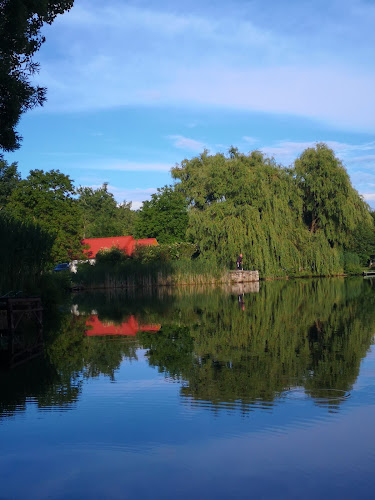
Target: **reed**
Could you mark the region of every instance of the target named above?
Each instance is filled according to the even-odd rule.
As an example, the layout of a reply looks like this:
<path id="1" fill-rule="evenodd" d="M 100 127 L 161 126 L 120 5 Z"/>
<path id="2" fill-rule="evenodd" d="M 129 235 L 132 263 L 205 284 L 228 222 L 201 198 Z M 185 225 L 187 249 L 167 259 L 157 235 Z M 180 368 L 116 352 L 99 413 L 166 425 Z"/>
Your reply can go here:
<path id="1" fill-rule="evenodd" d="M 17 220 L 5 213 L 0 213 L 0 239 L 3 243 L 0 247 L 0 260 L 1 264 L 0 283 L 0 294 L 4 294 L 13 289 L 13 291 L 34 289 L 38 287 L 42 278 L 42 272 L 48 267 L 52 246 L 55 239 L 51 236 L 38 225 L 28 222 L 22 222 Z"/>
<path id="2" fill-rule="evenodd" d="M 135 288 L 139 287 L 146 288 L 157 286 L 192 285 L 214 284 L 226 281 L 226 269 L 220 268 L 211 262 L 198 259 L 190 260 L 185 259 L 167 262 L 163 261 L 143 262 L 133 259 L 124 259 L 123 261 L 114 263 L 100 261 L 94 266 L 85 263 L 79 265 L 77 274 L 73 276 L 73 283 L 77 285 L 83 285 L 86 289 L 109 288 Z"/>

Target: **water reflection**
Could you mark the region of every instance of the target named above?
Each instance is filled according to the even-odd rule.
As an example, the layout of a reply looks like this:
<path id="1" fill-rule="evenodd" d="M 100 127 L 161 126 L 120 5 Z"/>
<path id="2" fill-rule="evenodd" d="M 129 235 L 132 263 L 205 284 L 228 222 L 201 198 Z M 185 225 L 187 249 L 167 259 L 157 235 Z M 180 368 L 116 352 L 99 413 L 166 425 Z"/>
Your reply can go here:
<path id="1" fill-rule="evenodd" d="M 180 382 L 180 400 L 190 407 L 200 407 L 214 412 L 225 411 L 246 413 L 259 409 L 270 412 L 276 403 L 309 399 L 335 413 L 348 399 L 359 372 L 360 363 L 372 343 L 375 326 L 375 294 L 370 281 L 361 279 L 321 279 L 262 283 L 260 288 L 250 291 L 227 289 L 160 289 L 141 294 L 136 292 L 79 294 L 73 297 L 73 314 L 67 312 L 57 315 L 45 331 L 45 357 L 1 375 L 0 416 L 8 416 L 25 408 L 26 401 L 32 397 L 40 409 L 71 408 L 78 403 L 84 380 L 104 376 L 115 382 L 116 374 L 122 363 L 137 359 L 138 348 L 146 349 L 147 361 L 169 380 Z"/>
<path id="2" fill-rule="evenodd" d="M 277 400 L 284 400 L 286 395 L 296 394 L 296 389 L 314 400 L 317 405 L 325 406 L 331 411 L 337 411 L 346 399 L 358 375 L 360 363 L 371 344 L 375 326 L 375 295 L 364 280 L 326 280 L 305 281 L 264 284 L 259 295 L 245 295 L 246 313 L 235 304 L 238 298 L 220 294 L 215 294 L 195 297 L 192 304 L 188 297 L 174 306 L 179 312 L 179 324 L 165 323 L 157 338 L 144 333 L 137 335 L 142 345 L 148 349 L 148 362 L 173 378 L 185 381 L 181 389 L 181 396 L 189 405 L 199 405 L 217 411 L 221 408 L 248 411 L 258 408 L 269 408 Z"/>
<path id="3" fill-rule="evenodd" d="M 86 328 L 85 332 L 87 336 L 105 336 L 109 335 L 130 336 L 136 336 L 138 331 L 147 331 L 156 332 L 160 330 L 161 326 L 160 324 L 148 325 L 141 325 L 137 320 L 133 314 L 125 321 L 118 324 L 110 322 L 101 321 L 97 314 L 92 314 L 87 319 L 85 324 Z"/>

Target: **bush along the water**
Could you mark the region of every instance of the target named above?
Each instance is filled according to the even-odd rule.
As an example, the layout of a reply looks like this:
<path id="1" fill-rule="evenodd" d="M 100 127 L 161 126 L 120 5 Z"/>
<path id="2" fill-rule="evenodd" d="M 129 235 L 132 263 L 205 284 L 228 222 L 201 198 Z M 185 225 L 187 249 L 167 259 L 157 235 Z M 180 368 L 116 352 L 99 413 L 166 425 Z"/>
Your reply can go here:
<path id="1" fill-rule="evenodd" d="M 141 286 L 184 284 L 194 284 L 213 283 L 225 280 L 225 270 L 223 266 L 218 266 L 216 262 L 212 260 L 201 258 L 196 259 L 192 258 L 196 252 L 196 246 L 186 242 L 167 245 L 137 247 L 131 258 L 117 248 L 98 252 L 94 267 L 88 263 L 78 265 L 78 272 L 73 277 L 74 284 L 81 285 L 87 288 L 121 288 Z"/>

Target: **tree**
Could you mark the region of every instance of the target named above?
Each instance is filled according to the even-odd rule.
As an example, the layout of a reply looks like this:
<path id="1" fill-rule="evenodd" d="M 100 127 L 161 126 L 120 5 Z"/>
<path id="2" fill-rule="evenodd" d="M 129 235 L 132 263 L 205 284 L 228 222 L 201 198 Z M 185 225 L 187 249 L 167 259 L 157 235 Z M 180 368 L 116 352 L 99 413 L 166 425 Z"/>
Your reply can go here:
<path id="1" fill-rule="evenodd" d="M 0 240 L 6 244 L 0 245 L 0 260 L 1 264 L 0 283 L 0 295 L 10 290 L 25 290 L 38 284 L 41 276 L 41 272 L 50 264 L 51 252 L 55 238 L 45 230 L 38 224 L 32 223 L 28 220 L 20 220 L 10 216 L 6 210 L 0 210 Z"/>
<path id="2" fill-rule="evenodd" d="M 172 186 L 166 186 L 158 189 L 157 193 L 153 194 L 150 201 L 145 201 L 138 215 L 135 226 L 135 234 L 137 238 L 148 238 L 153 237 L 157 239 L 159 243 L 172 243 L 185 241 L 188 219 L 186 197 Z"/>
<path id="3" fill-rule="evenodd" d="M 39 69 L 39 65 L 32 59 L 46 39 L 40 32 L 44 24 L 51 24 L 58 14 L 62 14 L 73 6 L 74 0 L 0 0 L 0 149 L 7 151 L 12 151 L 20 147 L 21 137 L 15 129 L 23 112 L 43 104 L 46 99 L 46 89 L 32 83 L 31 78 Z"/>
<path id="4" fill-rule="evenodd" d="M 205 151 L 198 157 L 184 161 L 172 171 L 172 176 L 181 182 L 175 186 L 189 201 L 189 220 L 187 236 L 198 245 L 201 254 L 215 260 L 221 265 L 232 268 L 238 254 L 243 252 L 245 269 L 255 268 L 270 275 L 284 269 L 291 270 L 292 266 L 299 266 L 299 258 L 301 254 L 299 247 L 303 242 L 301 217 L 302 203 L 293 179 L 289 172 L 280 167 L 256 150 L 247 156 L 232 148 L 229 158 L 222 154 L 210 155 Z"/>
<path id="5" fill-rule="evenodd" d="M 10 166 L 5 160 L 0 160 L 0 210 L 4 209 L 9 200 L 10 196 L 12 192 L 17 186 L 20 181 L 20 175 L 17 169 L 17 163 L 12 163 Z"/>
<path id="6" fill-rule="evenodd" d="M 82 234 L 82 226 L 81 215 L 77 200 L 73 198 L 75 191 L 71 179 L 57 170 L 46 172 L 42 170 L 32 170 L 26 180 L 21 180 L 11 194 L 6 211 L 19 220 L 37 223 L 50 234 L 55 236 L 55 241 L 52 250 L 52 258 L 55 263 L 82 256 L 81 238 Z"/>
<path id="7" fill-rule="evenodd" d="M 175 186 L 186 198 L 189 204 L 189 219 L 187 237 L 196 243 L 202 256 L 230 268 L 239 252 L 244 254 L 245 269 L 259 269 L 261 273 L 268 276 L 284 274 L 335 274 L 343 272 L 347 261 L 343 253 L 353 252 L 353 243 L 361 226 L 361 234 L 373 231 L 373 222 L 366 204 L 352 186 L 345 169 L 326 145 L 320 144 L 315 148 L 307 149 L 296 162 L 294 169 L 286 169 L 256 150 L 245 156 L 235 148 L 230 148 L 228 157 L 222 154 L 210 155 L 205 150 L 200 156 L 184 161 L 172 170 L 172 176 L 181 181 Z"/>
<path id="8" fill-rule="evenodd" d="M 79 204 L 82 214 L 84 225 L 84 237 L 88 238 L 130 235 L 133 231 L 133 223 L 135 214 L 131 209 L 131 204 L 125 201 L 121 204 L 117 204 L 113 194 L 109 192 L 107 183 L 104 183 L 101 187 L 95 190 L 89 187 L 81 187 L 78 189 L 79 199 Z"/>
<path id="9" fill-rule="evenodd" d="M 353 236 L 359 225 L 363 226 L 364 230 L 370 230 L 373 226 L 368 206 L 362 199 L 356 190 L 352 187 L 349 176 L 341 162 L 327 145 L 320 143 L 315 148 L 307 148 L 295 162 L 294 167 L 297 183 L 303 194 L 304 208 L 304 218 L 311 232 L 314 233 L 319 230 L 323 231 L 331 246 L 338 244 L 348 247 L 352 246 Z"/>

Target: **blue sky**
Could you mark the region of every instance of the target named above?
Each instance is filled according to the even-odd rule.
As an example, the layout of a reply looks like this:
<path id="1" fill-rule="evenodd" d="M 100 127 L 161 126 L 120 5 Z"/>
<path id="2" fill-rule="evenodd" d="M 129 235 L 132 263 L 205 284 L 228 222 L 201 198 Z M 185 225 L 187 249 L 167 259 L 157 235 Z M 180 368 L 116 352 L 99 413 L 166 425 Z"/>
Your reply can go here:
<path id="1" fill-rule="evenodd" d="M 75 0 L 75 6 L 45 29 L 46 42 L 36 57 L 42 66 L 36 81 L 48 87 L 48 101 L 43 108 L 24 114 L 18 129 L 24 138 L 21 149 L 5 156 L 8 161 L 18 161 L 22 175 L 26 176 L 30 169 L 58 169 L 70 175 L 76 185 L 99 186 L 106 181 L 118 201 L 132 201 L 135 209 L 159 187 L 172 182 L 169 171 L 175 164 L 199 154 L 205 146 L 212 152 L 225 152 L 232 144 L 245 153 L 258 148 L 287 167 L 307 147 L 321 140 L 333 148 L 346 167 L 354 186 L 375 209 L 375 1 L 366 0 L 253 0 L 249 1 L 195 0 L 163 1 Z"/>

